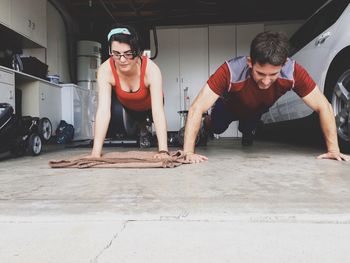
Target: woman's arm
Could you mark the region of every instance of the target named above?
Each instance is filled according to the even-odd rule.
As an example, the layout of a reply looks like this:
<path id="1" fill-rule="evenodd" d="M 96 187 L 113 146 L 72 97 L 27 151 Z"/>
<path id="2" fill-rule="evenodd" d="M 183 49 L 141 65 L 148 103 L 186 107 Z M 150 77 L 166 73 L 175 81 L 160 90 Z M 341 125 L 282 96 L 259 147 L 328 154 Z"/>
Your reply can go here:
<path id="1" fill-rule="evenodd" d="M 91 157 L 101 157 L 104 140 L 106 135 L 110 120 L 111 112 L 111 85 L 109 81 L 110 77 L 110 73 L 108 69 L 109 64 L 104 63 L 100 67 L 98 71 L 97 79 L 98 87 L 99 87 L 98 94 L 98 104 L 95 121 L 94 134 L 94 141 L 93 148 L 91 153 Z"/>
<path id="2" fill-rule="evenodd" d="M 149 60 L 146 75 L 147 73 L 147 79 L 149 83 L 151 96 L 152 112 L 153 120 L 155 125 L 156 133 L 158 141 L 158 151 L 168 151 L 167 140 L 167 127 L 164 109 L 163 99 L 162 78 L 160 70 L 156 64 L 153 61 Z"/>

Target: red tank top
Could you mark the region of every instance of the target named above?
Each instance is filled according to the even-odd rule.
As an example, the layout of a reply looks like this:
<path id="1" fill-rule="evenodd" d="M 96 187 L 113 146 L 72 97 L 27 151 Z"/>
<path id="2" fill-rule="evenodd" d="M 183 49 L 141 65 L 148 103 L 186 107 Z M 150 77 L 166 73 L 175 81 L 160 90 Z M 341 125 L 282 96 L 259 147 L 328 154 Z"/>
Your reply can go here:
<path id="1" fill-rule="evenodd" d="M 144 81 L 147 63 L 147 57 L 142 55 L 141 70 L 140 83 L 140 87 L 137 91 L 133 92 L 128 92 L 121 89 L 120 83 L 117 71 L 112 56 L 109 60 L 112 72 L 114 76 L 115 82 L 115 89 L 117 98 L 123 106 L 131 110 L 140 111 L 146 111 L 151 109 L 151 97 L 149 88 L 146 88 Z"/>

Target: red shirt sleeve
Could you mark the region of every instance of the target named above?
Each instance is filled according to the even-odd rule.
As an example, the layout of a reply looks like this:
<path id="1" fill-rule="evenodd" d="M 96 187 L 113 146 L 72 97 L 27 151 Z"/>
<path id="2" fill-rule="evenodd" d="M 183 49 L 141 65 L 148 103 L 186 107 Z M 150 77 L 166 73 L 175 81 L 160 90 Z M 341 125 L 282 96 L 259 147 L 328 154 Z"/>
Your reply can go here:
<path id="1" fill-rule="evenodd" d="M 300 65 L 296 63 L 295 64 L 294 77 L 295 81 L 293 90 L 302 98 L 309 94 L 315 87 L 316 85 L 315 81 L 313 80 L 304 68 Z"/>
<path id="2" fill-rule="evenodd" d="M 228 89 L 230 84 L 230 72 L 226 63 L 226 62 L 220 66 L 216 71 L 214 74 L 212 74 L 207 82 L 211 90 L 220 96 L 223 95 L 224 91 Z"/>

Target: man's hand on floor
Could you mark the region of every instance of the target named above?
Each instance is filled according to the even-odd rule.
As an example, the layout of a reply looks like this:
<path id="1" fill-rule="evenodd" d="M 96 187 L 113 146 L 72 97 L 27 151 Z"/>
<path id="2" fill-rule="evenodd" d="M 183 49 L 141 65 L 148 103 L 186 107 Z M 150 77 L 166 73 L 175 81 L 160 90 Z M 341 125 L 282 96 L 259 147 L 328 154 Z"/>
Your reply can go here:
<path id="1" fill-rule="evenodd" d="M 340 161 L 350 161 L 350 156 L 348 155 L 343 154 L 340 152 L 328 152 L 324 154 L 318 156 L 317 159 L 332 159 Z"/>

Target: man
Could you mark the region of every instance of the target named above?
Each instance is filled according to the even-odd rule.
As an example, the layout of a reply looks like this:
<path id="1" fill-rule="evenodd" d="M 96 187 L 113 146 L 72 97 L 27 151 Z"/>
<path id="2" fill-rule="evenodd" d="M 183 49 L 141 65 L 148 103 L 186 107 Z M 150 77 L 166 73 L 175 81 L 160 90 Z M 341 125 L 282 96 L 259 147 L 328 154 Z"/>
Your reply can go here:
<path id="1" fill-rule="evenodd" d="M 239 120 L 239 130 L 243 133 L 242 142 L 243 147 L 252 145 L 255 131 L 261 116 L 287 91 L 292 90 L 297 93 L 308 106 L 319 114 L 320 122 L 327 146 L 327 152 L 317 157 L 322 158 L 350 161 L 350 156 L 342 154 L 339 149 L 334 115 L 330 104 L 303 67 L 288 58 L 289 45 L 287 36 L 282 33 L 264 32 L 257 35 L 253 40 L 251 44 L 249 57 L 237 57 L 225 62 L 209 79 L 198 95 L 190 108 L 185 129 L 184 150 L 187 161 L 194 163 L 202 162 L 208 158 L 194 152 L 195 139 L 199 129 L 203 113 L 213 106 L 210 118 L 212 132 L 218 134 L 224 132 L 232 121 Z"/>

